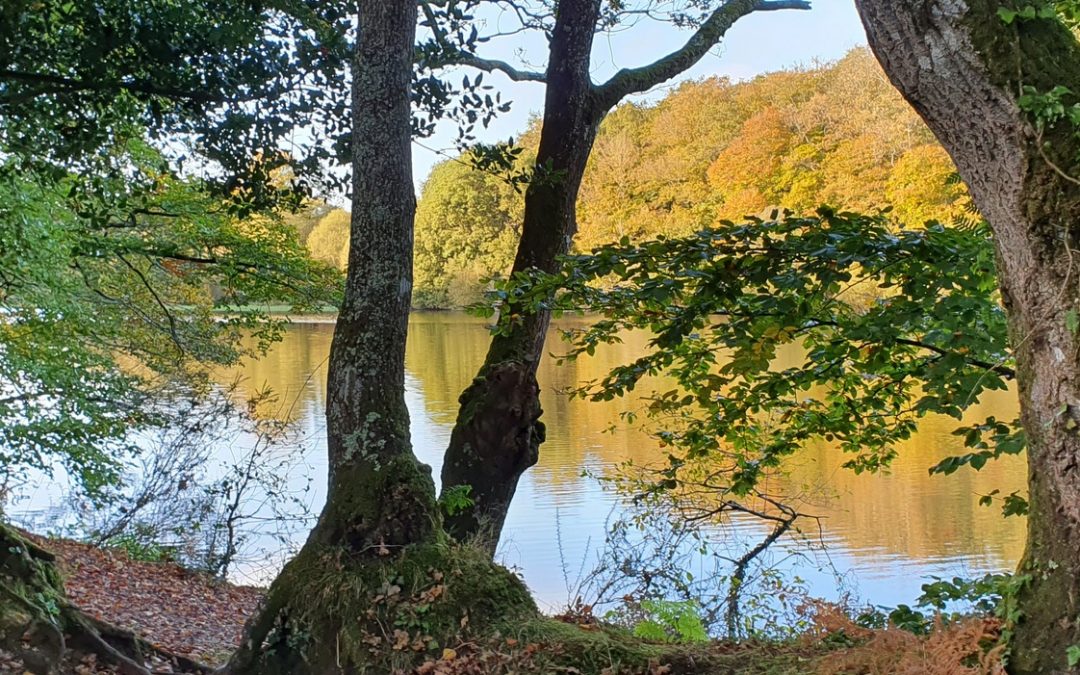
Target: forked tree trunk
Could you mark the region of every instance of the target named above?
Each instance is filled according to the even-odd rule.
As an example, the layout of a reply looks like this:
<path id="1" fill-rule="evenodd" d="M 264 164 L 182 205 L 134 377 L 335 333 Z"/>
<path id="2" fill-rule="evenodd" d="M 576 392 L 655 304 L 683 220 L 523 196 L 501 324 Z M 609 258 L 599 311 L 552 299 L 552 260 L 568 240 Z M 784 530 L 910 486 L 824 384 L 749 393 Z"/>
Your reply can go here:
<path id="1" fill-rule="evenodd" d="M 536 374 L 549 322 L 548 312 L 526 316 L 507 334 L 494 337 L 478 375 L 460 397 L 460 410 L 445 457 L 441 478 L 444 492 L 457 486 L 469 486 L 472 506 L 456 511 L 445 520 L 448 531 L 458 539 L 472 539 L 493 553 L 521 474 L 537 462 L 539 445 L 545 437 Z M 576 229 L 576 201 L 592 145 L 607 108 L 600 101 L 589 77 L 590 55 L 601 0 L 561 0 L 551 39 L 544 116 L 536 164 L 537 175 L 526 190 L 523 230 L 512 272 L 533 269 L 554 271 L 558 256 L 567 253 Z"/>
<path id="2" fill-rule="evenodd" d="M 327 502 L 306 544 L 274 582 L 227 671 L 252 675 L 381 672 L 409 671 L 434 643 L 449 644 L 471 620 L 473 627 L 504 616 L 536 611 L 521 582 L 483 556 L 448 548 L 441 529 L 430 469 L 418 461 L 411 450 L 408 413 L 404 398 L 404 354 L 411 297 L 414 195 L 411 167 L 411 88 L 417 0 L 360 0 L 352 90 L 353 157 L 351 242 L 344 301 L 339 314 L 328 363 L 327 412 L 329 471 Z"/>
<path id="3" fill-rule="evenodd" d="M 590 55 L 602 1 L 598 0 L 560 0 L 550 41 L 545 108 L 536 166 L 538 174 L 526 192 L 523 230 L 512 273 L 533 269 L 550 273 L 557 271 L 558 257 L 568 252 L 576 229 L 576 200 L 595 138 L 605 113 L 630 94 L 643 92 L 686 71 L 707 54 L 740 18 L 758 11 L 810 9 L 807 0 L 728 0 L 717 5 L 682 47 L 641 68 L 623 69 L 602 85 L 593 84 L 590 77 Z M 445 458 L 442 474 L 443 491 L 469 486 L 472 506 L 458 510 L 446 520 L 449 532 L 460 540 L 473 540 L 494 553 L 512 499 L 522 473 L 538 461 L 539 446 L 545 435 L 536 377 L 550 318 L 547 312 L 521 317 L 509 333 L 494 337 L 478 375 L 461 396 L 459 413 Z"/>
<path id="4" fill-rule="evenodd" d="M 1020 9 L 1028 0 L 856 0 L 872 47 L 886 72 L 947 148 L 994 233 L 1001 289 L 1017 361 L 1022 421 L 1027 435 L 1030 507 L 1027 546 L 1018 570 L 1019 591 L 1014 599 L 1020 614 L 1013 627 L 1009 670 L 1018 674 L 1069 672 L 1067 649 L 1080 641 L 1080 350 L 1076 320 L 1080 284 L 1080 147 L 1075 128 L 1065 121 L 1039 133 L 1017 99 L 1025 85 L 1045 93 L 1059 85 L 1080 93 L 1080 50 L 1074 37 L 1058 22 L 1046 19 L 1003 21 L 999 8 Z"/>

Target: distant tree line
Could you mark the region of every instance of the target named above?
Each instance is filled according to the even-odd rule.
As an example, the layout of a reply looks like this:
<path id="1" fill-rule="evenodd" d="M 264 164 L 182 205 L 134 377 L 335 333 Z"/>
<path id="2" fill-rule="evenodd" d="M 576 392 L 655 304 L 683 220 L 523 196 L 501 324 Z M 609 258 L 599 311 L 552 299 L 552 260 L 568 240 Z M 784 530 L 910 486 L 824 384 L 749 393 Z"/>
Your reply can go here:
<path id="1" fill-rule="evenodd" d="M 739 84 L 720 77 L 684 83 L 658 103 L 625 103 L 612 112 L 602 124 L 581 190 L 575 250 L 584 252 L 627 236 L 634 240 L 662 235 L 682 236 L 724 220 L 737 220 L 778 207 L 811 214 L 821 203 L 865 213 L 890 206 L 896 221 L 915 226 L 932 219 L 949 222 L 970 217 L 970 201 L 949 158 L 917 115 L 892 87 L 869 51 L 860 47 L 833 64 L 767 74 Z M 474 168 L 466 159 L 454 158 L 436 165 L 423 185 L 417 209 L 414 306 L 425 308 L 460 307 L 478 299 L 483 279 L 508 271 L 520 234 L 523 197 L 498 176 Z M 339 242 L 344 242 L 348 221 L 330 214 L 321 219 L 307 242 L 315 258 L 343 265 Z M 539 137 L 538 118 L 516 142 L 523 149 L 522 160 L 532 160 Z"/>

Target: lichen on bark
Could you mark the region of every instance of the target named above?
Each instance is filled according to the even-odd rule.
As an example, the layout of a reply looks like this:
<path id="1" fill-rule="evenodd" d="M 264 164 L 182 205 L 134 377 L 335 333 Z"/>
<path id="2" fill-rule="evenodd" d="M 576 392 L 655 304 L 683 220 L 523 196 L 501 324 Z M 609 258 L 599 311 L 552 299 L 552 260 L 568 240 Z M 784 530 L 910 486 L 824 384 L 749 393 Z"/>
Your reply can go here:
<path id="1" fill-rule="evenodd" d="M 1045 93 L 1058 85 L 1080 93 L 1080 49 L 1075 36 L 1054 18 L 1004 20 L 999 9 L 1021 10 L 1027 0 L 931 0 L 919 3 L 878 0 L 856 0 L 871 46 L 893 82 L 924 118 L 952 157 L 994 233 L 1002 298 L 1009 317 L 1011 343 L 1015 351 L 1022 421 L 1027 437 L 1029 476 L 1028 539 L 1012 603 L 1010 671 L 1018 674 L 1069 672 L 1068 649 L 1080 643 L 1080 474 L 1076 470 L 1080 448 L 1076 407 L 1080 397 L 1080 336 L 1069 328 L 1068 313 L 1077 311 L 1080 291 L 1074 260 L 1080 236 L 1080 182 L 1076 169 L 1080 158 L 1080 136 L 1069 121 L 1042 126 L 1025 110 L 1021 97 L 1030 91 Z"/>

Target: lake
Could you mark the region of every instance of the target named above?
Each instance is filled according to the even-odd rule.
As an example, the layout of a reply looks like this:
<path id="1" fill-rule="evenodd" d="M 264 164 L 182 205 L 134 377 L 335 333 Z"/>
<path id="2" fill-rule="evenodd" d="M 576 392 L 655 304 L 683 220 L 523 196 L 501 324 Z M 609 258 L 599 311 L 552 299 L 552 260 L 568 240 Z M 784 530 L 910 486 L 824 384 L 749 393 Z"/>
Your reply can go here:
<path id="1" fill-rule="evenodd" d="M 927 469 L 945 456 L 963 452 L 959 438 L 951 435 L 955 420 L 930 418 L 922 423 L 919 433 L 900 447 L 900 456 L 886 475 L 856 475 L 840 466 L 847 458 L 835 447 L 823 441 L 793 458 L 782 487 L 785 493 L 801 492 L 813 496 L 802 509 L 822 517 L 809 534 L 819 535 L 824 550 L 812 551 L 790 542 L 778 551 L 781 559 L 793 550 L 804 554 L 783 564 L 788 572 L 803 578 L 814 595 L 834 599 L 843 589 L 879 606 L 912 601 L 930 576 L 971 576 L 987 571 L 1011 571 L 1022 552 L 1026 527 L 1023 518 L 1003 518 L 997 508 L 978 505 L 979 496 L 997 488 L 1006 494 L 1025 486 L 1024 458 L 1007 457 L 976 472 L 965 468 L 950 476 L 928 476 Z M 518 569 L 543 606 L 554 609 L 567 602 L 567 585 L 590 567 L 604 539 L 607 524 L 623 507 L 621 498 L 584 473 L 602 474 L 626 460 L 642 463 L 661 461 L 665 455 L 648 435 L 623 423 L 619 414 L 638 406 L 633 399 L 599 403 L 570 399 L 559 392 L 572 384 L 599 377 L 611 367 L 641 353 L 646 337 L 630 334 L 624 343 L 561 367 L 548 357 L 538 371 L 547 433 L 538 464 L 525 474 L 510 510 L 499 554 L 503 563 Z M 411 414 L 413 446 L 421 460 L 431 465 L 436 478 L 457 411 L 457 397 L 475 374 L 489 343 L 486 322 L 460 313 L 419 313 L 412 315 L 407 350 L 407 400 Z M 264 358 L 220 374 L 222 381 L 242 376 L 245 389 L 268 386 L 278 394 L 284 411 L 303 430 L 302 453 L 313 470 L 309 504 L 316 513 L 325 494 L 324 393 L 327 357 L 334 326 L 324 323 L 296 323 Z M 972 420 L 992 414 L 1010 420 L 1018 407 L 1013 393 L 992 392 L 971 412 Z M 734 539 L 760 537 L 767 529 L 757 522 L 735 522 L 725 529 Z M 250 564 L 242 572 L 254 581 L 265 581 L 277 564 Z M 548 340 L 548 352 L 559 354 L 566 348 L 555 331 Z"/>

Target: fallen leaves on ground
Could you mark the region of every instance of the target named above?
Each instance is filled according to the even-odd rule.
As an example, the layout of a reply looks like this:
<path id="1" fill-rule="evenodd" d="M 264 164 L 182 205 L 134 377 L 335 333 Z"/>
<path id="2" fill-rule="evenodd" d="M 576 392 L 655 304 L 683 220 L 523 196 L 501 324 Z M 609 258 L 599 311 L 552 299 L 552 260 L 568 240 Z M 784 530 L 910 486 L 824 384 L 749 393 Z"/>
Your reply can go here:
<path id="1" fill-rule="evenodd" d="M 175 564 L 132 560 L 122 551 L 100 548 L 68 540 L 33 537 L 40 545 L 56 554 L 59 566 L 65 577 L 65 589 L 70 601 L 87 613 L 105 622 L 132 631 L 151 644 L 168 652 L 209 664 L 222 663 L 239 644 L 245 620 L 253 613 L 264 593 L 264 589 L 236 586 L 204 574 L 186 570 Z"/>

